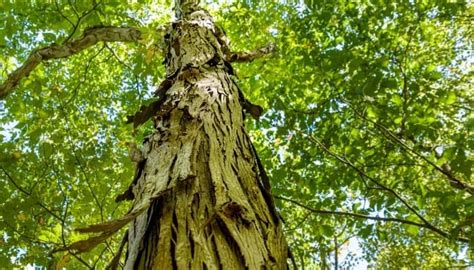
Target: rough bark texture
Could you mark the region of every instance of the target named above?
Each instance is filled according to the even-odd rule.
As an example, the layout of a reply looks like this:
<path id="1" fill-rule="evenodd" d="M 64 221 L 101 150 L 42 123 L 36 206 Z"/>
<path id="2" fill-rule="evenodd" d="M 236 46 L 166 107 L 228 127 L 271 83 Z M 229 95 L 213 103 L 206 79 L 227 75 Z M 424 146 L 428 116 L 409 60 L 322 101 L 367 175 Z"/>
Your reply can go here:
<path id="1" fill-rule="evenodd" d="M 135 218 L 131 223 L 128 233 L 128 248 L 125 269 L 287 269 L 287 245 L 283 236 L 281 222 L 274 206 L 266 176 L 244 128 L 244 114 L 242 105 L 245 101 L 230 74 L 231 69 L 223 53 L 227 48 L 222 38 L 222 32 L 217 29 L 208 13 L 200 9 L 186 8 L 181 11 L 182 18 L 173 24 L 167 39 L 169 46 L 166 62 L 168 83 L 160 92 L 163 97 L 154 119 L 156 130 L 145 142 L 142 150 L 143 160 L 138 162 L 136 178 L 131 188 L 132 192 L 128 198 L 134 198 L 133 209 L 130 214 Z"/>

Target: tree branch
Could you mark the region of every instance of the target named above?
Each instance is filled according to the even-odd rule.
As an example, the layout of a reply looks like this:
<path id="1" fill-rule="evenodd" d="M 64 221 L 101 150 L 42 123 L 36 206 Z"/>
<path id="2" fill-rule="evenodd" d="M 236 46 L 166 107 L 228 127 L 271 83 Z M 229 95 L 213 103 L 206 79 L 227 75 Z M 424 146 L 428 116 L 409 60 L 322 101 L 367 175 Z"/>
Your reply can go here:
<path id="1" fill-rule="evenodd" d="M 14 186 L 22 193 L 28 196 L 28 197 L 32 195 L 32 193 L 19 185 L 13 178 L 4 168 L 0 166 L 0 168 Z M 63 222 L 63 219 L 39 201 L 34 197 L 33 198 L 33 199 L 35 202 L 37 204 L 43 209 L 57 219 L 62 222 Z"/>
<path id="2" fill-rule="evenodd" d="M 353 169 L 358 172 L 358 174 L 366 178 L 372 182 L 378 187 L 385 191 L 389 192 L 391 194 L 401 202 L 408 210 L 414 214 L 423 222 L 423 226 L 435 232 L 444 237 L 449 238 L 449 234 L 436 227 L 429 222 L 404 199 L 397 193 L 393 190 L 383 185 L 378 181 L 372 177 L 368 175 L 362 170 L 356 166 L 350 161 L 346 158 L 337 154 L 333 152 L 329 149 L 321 142 L 316 138 L 312 136 L 302 133 L 311 141 L 315 143 L 320 147 L 326 152 L 335 158 Z M 465 238 L 459 238 L 457 239 L 463 242 L 469 242 L 469 240 Z"/>
<path id="3" fill-rule="evenodd" d="M 258 58 L 260 58 L 269 54 L 273 53 L 276 49 L 276 45 L 272 43 L 258 49 L 252 51 L 242 52 L 229 52 L 225 57 L 227 61 L 232 62 L 250 62 Z"/>
<path id="4" fill-rule="evenodd" d="M 53 44 L 49 46 L 33 51 L 23 65 L 9 75 L 6 81 L 0 85 L 0 99 L 4 99 L 18 84 L 22 78 L 27 77 L 33 69 L 34 69 L 43 61 L 54 59 L 65 58 L 78 53 L 83 50 L 100 42 L 133 42 L 141 39 L 141 33 L 137 28 L 124 27 L 102 26 L 97 26 L 85 30 L 81 38 L 70 41 L 62 45 Z"/>
<path id="5" fill-rule="evenodd" d="M 101 217 L 101 221 L 105 220 L 104 219 L 103 211 L 103 207 L 98 198 L 91 184 L 90 177 L 80 159 L 77 153 L 75 144 L 70 141 L 71 146 L 72 144 L 72 149 L 71 149 L 74 157 L 84 177 L 85 182 L 92 196 L 94 201 L 99 209 Z M 65 110 L 64 106 L 63 106 L 60 101 L 59 106 L 61 113 L 62 111 L 62 116 L 63 116 L 66 123 L 65 127 L 68 134 L 72 134 L 71 133 L 70 125 L 72 125 L 67 116 L 68 115 Z M 71 140 L 70 138 L 67 140 Z"/>
<path id="6" fill-rule="evenodd" d="M 416 156 L 423 160 L 435 169 L 447 177 L 449 182 L 451 186 L 458 189 L 463 190 L 471 194 L 474 194 L 474 186 L 464 182 L 454 176 L 450 170 L 439 166 L 432 161 L 409 146 L 401 139 L 391 131 L 383 125 L 372 120 L 367 118 L 354 108 L 351 103 L 344 99 L 343 100 L 354 112 L 358 117 L 364 120 L 373 124 L 375 128 L 379 130 L 384 137 L 393 142 L 399 144 L 404 151 Z"/>
<path id="7" fill-rule="evenodd" d="M 428 221 L 403 199 L 400 195 L 393 190 L 381 184 L 380 182 L 366 174 L 365 172 L 356 166 L 350 161 L 348 159 L 333 152 L 325 145 L 316 138 L 310 135 L 305 134 L 309 139 L 309 140 L 315 143 L 327 153 L 348 166 L 355 170 L 359 175 L 363 176 L 375 184 L 375 185 L 383 190 L 388 192 L 394 196 L 422 221 L 426 224 L 430 224 Z"/>
<path id="8" fill-rule="evenodd" d="M 388 218 L 375 216 L 371 216 L 363 214 L 347 212 L 337 211 L 322 210 L 313 208 L 303 204 L 295 200 L 280 196 L 276 195 L 275 194 L 274 198 L 281 200 L 286 201 L 299 206 L 311 212 L 319 214 L 334 215 L 347 216 L 356 218 L 374 220 L 378 221 L 391 222 L 395 222 L 419 227 L 426 228 L 440 234 L 445 237 L 449 236 L 448 234 L 439 230 L 428 224 L 423 223 L 419 223 L 407 220 L 395 218 Z M 470 240 L 463 238 L 459 237 L 457 240 L 468 243 Z"/>

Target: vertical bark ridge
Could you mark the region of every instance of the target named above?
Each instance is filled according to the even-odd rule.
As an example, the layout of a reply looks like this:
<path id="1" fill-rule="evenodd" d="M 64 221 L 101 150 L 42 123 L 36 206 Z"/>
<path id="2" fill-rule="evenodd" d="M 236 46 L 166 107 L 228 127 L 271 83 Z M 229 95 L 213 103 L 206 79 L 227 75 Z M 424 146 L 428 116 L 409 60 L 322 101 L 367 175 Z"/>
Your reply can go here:
<path id="1" fill-rule="evenodd" d="M 145 142 L 142 150 L 145 162 L 133 187 L 134 201 L 133 208 L 143 207 L 146 203 L 151 204 L 150 208 L 139 215 L 130 225 L 128 237 L 129 243 L 125 269 L 287 269 L 287 248 L 279 218 L 275 213 L 273 201 L 268 197 L 269 187 L 249 137 L 244 128 L 244 116 L 238 89 L 229 74 L 225 64 L 217 29 L 207 12 L 198 9 L 185 14 L 183 18 L 172 25 L 169 36 L 169 46 L 166 62 L 167 76 L 176 78 L 165 94 L 165 100 L 154 120 L 156 129 Z"/>

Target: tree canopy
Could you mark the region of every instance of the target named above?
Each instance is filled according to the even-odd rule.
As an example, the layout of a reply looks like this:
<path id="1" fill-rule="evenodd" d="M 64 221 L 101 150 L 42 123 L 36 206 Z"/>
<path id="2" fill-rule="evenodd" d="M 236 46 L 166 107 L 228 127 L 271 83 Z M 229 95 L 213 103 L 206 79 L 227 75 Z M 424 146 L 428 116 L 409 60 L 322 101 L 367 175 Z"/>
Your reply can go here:
<path id="1" fill-rule="evenodd" d="M 295 263 L 301 268 L 351 267 L 362 260 L 372 267 L 404 268 L 463 267 L 473 266 L 474 220 L 474 183 L 472 175 L 474 142 L 472 45 L 474 5 L 461 1 L 303 1 L 298 4 L 276 1 L 207 2 L 206 7 L 225 31 L 234 51 L 248 51 L 274 44 L 276 49 L 272 55 L 234 65 L 239 84 L 248 99 L 264 108 L 264 115 L 258 120 L 246 119 L 247 128 L 270 178 L 277 205 L 284 220 L 284 229 Z M 89 267 L 104 268 L 120 245 L 120 236 L 114 237 L 90 252 L 78 255 L 52 251 L 87 237 L 73 229 L 120 217 L 129 209 L 127 203 L 116 204 L 114 198 L 126 190 L 133 176 L 134 166 L 128 155 L 128 145 L 140 143 L 153 127 L 150 122 L 135 128 L 126 122 L 140 107 L 153 101 L 153 93 L 164 78 L 162 38 L 173 19 L 172 3 L 148 1 L 106 3 L 94 1 L 0 2 L 0 85 L 2 97 L 0 104 L 0 264 L 19 267 L 29 265 L 46 266 L 56 259 L 57 264 L 71 269 Z M 80 43 L 91 31 L 112 26 L 137 32 L 128 40 L 103 39 L 55 59 L 42 56 L 35 67 L 6 93 L 5 83 L 19 67 L 41 53 L 41 49 Z"/>

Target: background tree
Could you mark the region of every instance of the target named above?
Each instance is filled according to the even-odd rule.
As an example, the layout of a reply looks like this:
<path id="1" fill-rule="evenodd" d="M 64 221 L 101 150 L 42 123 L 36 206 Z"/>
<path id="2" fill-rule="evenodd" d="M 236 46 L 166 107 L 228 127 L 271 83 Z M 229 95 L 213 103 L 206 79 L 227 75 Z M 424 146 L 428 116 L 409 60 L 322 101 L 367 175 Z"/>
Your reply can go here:
<path id="1" fill-rule="evenodd" d="M 316 4 L 309 1 L 303 4 L 247 2 L 221 5 L 210 3 L 209 8 L 220 26 L 226 30 L 233 49 L 243 51 L 261 47 L 272 42 L 279 48 L 273 57 L 235 66 L 241 88 L 247 98 L 267 110 L 258 122 L 245 122 L 264 166 L 267 170 L 283 217 L 288 242 L 299 267 L 349 266 L 355 263 L 356 259 L 347 255 L 347 243 L 357 241 L 363 250 L 363 259 L 370 264 L 398 268 L 409 265 L 429 268 L 460 266 L 472 263 L 472 252 L 467 248 L 473 239 L 472 152 L 472 55 L 469 50 L 472 34 L 472 6 L 465 3 L 435 3 L 430 1 L 385 3 L 334 1 Z M 165 77 L 157 27 L 173 20 L 170 6 L 156 3 L 110 4 L 93 2 L 63 3 L 51 4 L 0 4 L 3 19 L 0 29 L 2 81 L 27 59 L 33 49 L 78 39 L 89 26 L 108 25 L 133 27 L 142 31 L 143 39 L 140 43 L 100 43 L 66 59 L 43 62 L 0 104 L 2 139 L 0 201 L 2 205 L 0 259 L 2 265 L 48 264 L 47 252 L 85 237 L 72 229 L 120 217 L 128 210 L 128 205 L 114 203 L 115 196 L 126 190 L 133 175 L 133 165 L 128 157 L 126 145 L 131 142 L 140 143 L 153 129 L 150 122 L 139 128 L 134 137 L 132 127 L 124 123 L 127 115 L 133 115 L 152 95 L 156 87 Z M 117 236 L 90 252 L 69 257 L 68 267 L 104 267 L 114 256 L 120 241 Z M 406 254 L 403 261 L 391 254 Z"/>

